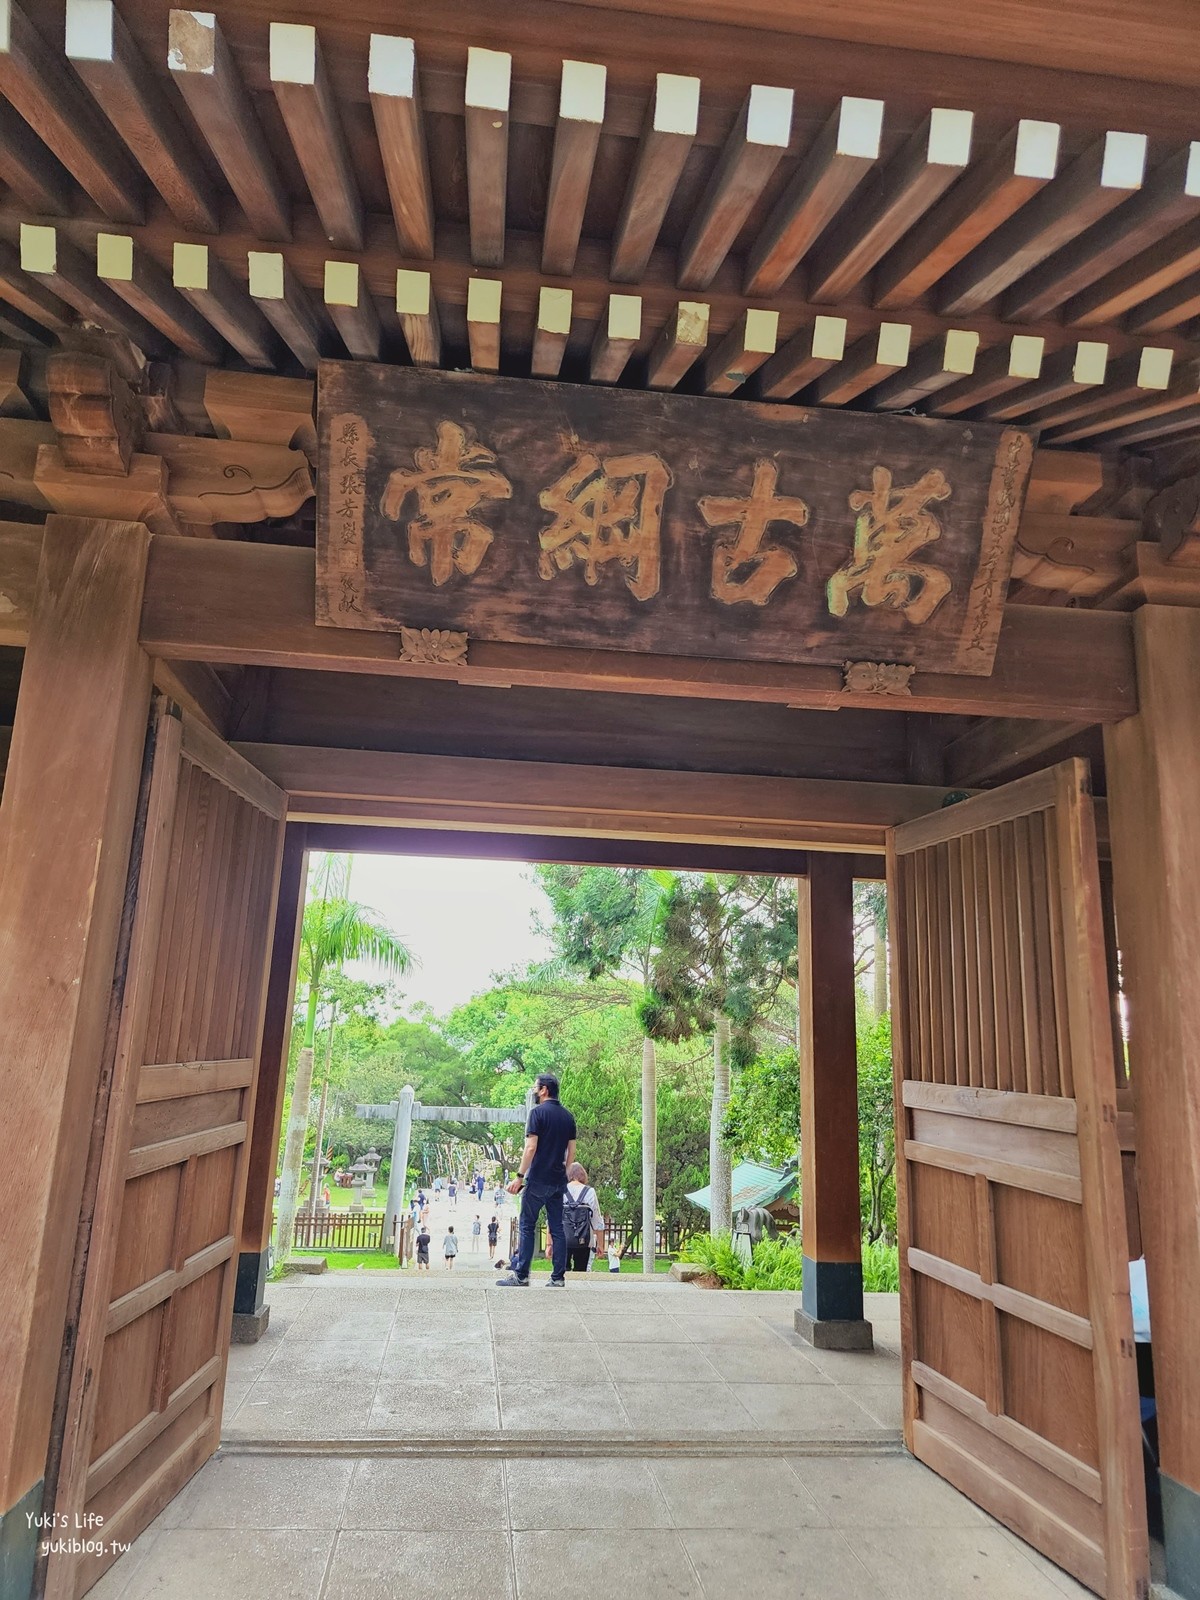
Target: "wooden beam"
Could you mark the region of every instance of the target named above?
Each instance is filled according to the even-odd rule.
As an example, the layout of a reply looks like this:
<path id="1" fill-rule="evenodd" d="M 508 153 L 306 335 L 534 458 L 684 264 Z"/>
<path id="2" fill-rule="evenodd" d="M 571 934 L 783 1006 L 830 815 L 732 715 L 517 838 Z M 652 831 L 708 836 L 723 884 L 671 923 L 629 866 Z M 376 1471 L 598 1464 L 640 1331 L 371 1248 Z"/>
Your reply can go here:
<path id="1" fill-rule="evenodd" d="M 494 268 L 503 264 L 505 248 L 506 198 L 512 59 L 509 53 L 472 47 L 468 51 L 465 98 L 466 156 L 472 264 Z"/>
<path id="2" fill-rule="evenodd" d="M 269 33 L 269 67 L 272 88 L 288 135 L 329 242 L 337 249 L 361 250 L 364 238 L 364 209 L 358 182 L 331 84 L 314 27 L 306 24 L 271 22 Z"/>
<path id="3" fill-rule="evenodd" d="M 66 330 L 73 321 L 72 308 L 43 284 L 37 276 L 28 275 L 22 269 L 19 249 L 4 240 L 0 240 L 0 298 L 53 333 L 60 333 Z"/>
<path id="4" fill-rule="evenodd" d="M 862 280 L 963 171 L 970 158 L 973 128 L 973 113 L 936 107 L 900 150 L 871 180 L 855 205 L 848 207 L 817 247 L 807 266 L 808 296 L 815 303 L 827 303 L 842 298 Z"/>
<path id="5" fill-rule="evenodd" d="M 543 234 L 542 271 L 548 274 L 569 276 L 574 268 L 605 110 L 607 69 L 601 65 L 564 59 Z"/>
<path id="6" fill-rule="evenodd" d="M 647 387 L 653 389 L 673 389 L 688 372 L 706 348 L 708 336 L 709 308 L 707 304 L 681 300 L 665 322 L 648 357 L 646 379 Z"/>
<path id="7" fill-rule="evenodd" d="M 291 204 L 252 102 L 214 13 L 177 9 L 169 13 L 168 65 L 195 121 L 226 178 L 256 238 L 269 241 L 285 241 L 291 238 Z"/>
<path id="8" fill-rule="evenodd" d="M 1148 142 L 1144 135 L 1110 131 L 1082 154 L 1058 177 L 980 245 L 943 280 L 937 299 L 942 314 L 960 315 L 978 310 L 1123 201 L 1142 184 Z"/>
<path id="9" fill-rule="evenodd" d="M 774 353 L 777 345 L 779 315 L 776 311 L 748 309 L 713 350 L 705 358 L 702 382 L 706 394 L 732 394 Z"/>
<path id="10" fill-rule="evenodd" d="M 126 335 L 146 353 L 159 357 L 168 353 L 170 347 L 150 324 L 99 280 L 93 264 L 54 227 L 21 223 L 20 228 L 20 259 L 22 271 L 35 278 L 58 299 L 67 302 L 84 318 L 110 330 L 114 329 Z"/>
<path id="11" fill-rule="evenodd" d="M 942 389 L 973 373 L 980 339 L 977 333 L 961 330 L 950 330 L 946 334 L 923 345 L 903 369 L 877 386 L 869 397 L 868 404 L 876 410 L 902 410 L 916 405 Z"/>
<path id="12" fill-rule="evenodd" d="M 476 817 L 482 825 L 550 834 L 615 834 L 644 839 L 667 838 L 684 843 L 721 843 L 736 838 L 747 844 L 792 847 L 835 843 L 842 848 L 881 849 L 884 827 L 938 809 L 945 790 L 900 784 L 858 784 L 832 780 L 760 777 L 708 772 L 667 773 L 649 769 L 418 755 L 259 743 L 234 746 L 251 764 L 289 793 L 289 816 L 309 822 L 343 814 L 403 818 L 417 825 Z M 598 792 L 605 796 L 602 815 L 595 804 Z"/>
<path id="13" fill-rule="evenodd" d="M 1081 391 L 1074 396 L 1054 403 L 1039 411 L 1036 420 L 1039 430 L 1060 426 L 1169 389 L 1174 353 L 1163 347 L 1148 346 L 1139 351 L 1130 352 L 1113 363 L 1107 371 L 1104 384 L 1097 388 Z"/>
<path id="14" fill-rule="evenodd" d="M 661 229 L 662 223 L 698 131 L 700 80 L 696 77 L 659 73 L 656 77 L 654 94 L 647 107 L 641 138 L 614 232 L 609 276 L 612 282 L 634 282 L 644 274 Z"/>
<path id="15" fill-rule="evenodd" d="M 642 304 L 640 296 L 612 294 L 597 326 L 589 357 L 589 380 L 594 383 L 615 383 L 621 376 L 642 335 Z"/>
<path id="16" fill-rule="evenodd" d="M 324 304 L 351 356 L 358 360 L 376 361 L 380 359 L 383 338 L 379 315 L 372 297 L 366 287 L 357 263 L 329 260 L 325 266 Z"/>
<path id="17" fill-rule="evenodd" d="M 248 252 L 249 292 L 251 299 L 287 345 L 305 370 L 314 372 L 321 358 L 331 353 L 331 334 L 324 315 L 287 265 L 284 256 L 277 252 Z"/>
<path id="18" fill-rule="evenodd" d="M 125 222 L 141 221 L 144 211 L 141 179 L 122 143 L 116 139 L 79 88 L 66 64 L 48 45 L 14 0 L 0 0 L 0 91 L 109 219 Z"/>
<path id="19" fill-rule="evenodd" d="M 1104 382 L 1107 369 L 1109 348 L 1107 344 L 1094 341 L 1080 341 L 1074 346 L 1058 351 L 1045 362 L 1040 379 L 977 407 L 980 414 L 994 420 L 1012 420 L 1028 416 L 1046 406 Z"/>
<path id="20" fill-rule="evenodd" d="M 316 457 L 315 409 L 315 386 L 311 380 L 227 371 L 210 371 L 204 377 L 203 408 L 218 437 L 301 449 L 311 461 Z"/>
<path id="21" fill-rule="evenodd" d="M 1200 402 L 1200 362 L 1193 360 L 1185 363 L 1178 369 L 1165 391 L 1109 410 L 1099 412 L 1049 431 L 1047 438 L 1050 443 L 1067 445 L 1093 439 L 1106 446 L 1113 444 L 1139 444 L 1169 429 L 1171 422 L 1182 418 L 1190 421 L 1191 414 Z"/>
<path id="22" fill-rule="evenodd" d="M 911 305 L 1050 181 L 1057 171 L 1061 129 L 1057 123 L 1023 119 L 987 156 L 971 168 L 879 264 L 873 282 L 873 304 L 882 310 Z"/>
<path id="23" fill-rule="evenodd" d="M 1132 308 L 1142 304 L 1185 278 L 1200 272 L 1200 224 L 1200 220 L 1182 227 L 1166 238 L 1161 238 L 1096 284 L 1067 303 L 1062 316 L 1069 325 L 1082 326 L 1115 321 Z"/>
<path id="24" fill-rule="evenodd" d="M 1035 380 L 1040 377 L 1046 341 L 1041 336 L 1015 335 L 1009 341 L 993 347 L 977 357 L 972 374 L 937 394 L 926 409 L 938 416 L 959 415 Z"/>
<path id="25" fill-rule="evenodd" d="M 912 328 L 908 324 L 885 322 L 874 332 L 867 334 L 848 351 L 842 362 L 814 382 L 805 396 L 813 404 L 834 405 L 846 404 L 906 365 L 908 361 Z"/>
<path id="26" fill-rule="evenodd" d="M 260 310 L 243 287 L 237 284 L 206 245 L 179 243 L 175 245 L 173 261 L 173 284 L 180 293 L 238 353 L 249 365 L 266 369 L 275 368 L 280 352 L 280 342 Z"/>
<path id="27" fill-rule="evenodd" d="M 424 260 L 434 258 L 435 223 L 428 155 L 420 97 L 414 41 L 410 38 L 372 33 L 369 43 L 368 89 L 399 248 L 404 256 Z"/>
<path id="28" fill-rule="evenodd" d="M 1042 320 L 1065 302 L 1200 213 L 1200 141 L 1193 141 L 1153 171 L 1140 189 L 1111 214 L 1065 245 L 1010 289 L 1000 308 L 1006 320 Z"/>
<path id="29" fill-rule="evenodd" d="M 745 293 L 765 296 L 778 290 L 860 184 L 879 157 L 884 108 L 881 100 L 845 96 L 802 160 L 751 249 L 746 262 Z"/>
<path id="30" fill-rule="evenodd" d="M 28 357 L 25 351 L 14 350 L 0 351 L 0 416 L 16 418 L 33 418 L 36 413 L 28 394 Z"/>
<path id="31" fill-rule="evenodd" d="M 945 781 L 952 786 L 971 788 L 994 783 L 1036 762 L 1050 766 L 1060 748 L 1076 739 L 1089 725 L 1048 720 L 983 718 L 946 747 Z"/>
<path id="32" fill-rule="evenodd" d="M 316 624 L 313 612 L 315 557 L 312 550 L 235 541 L 158 538 L 153 542 L 142 636 L 147 651 L 162 658 L 498 683 L 778 703 L 820 709 L 854 705 L 881 711 L 943 712 L 1104 721 L 1130 714 L 1136 703 L 1128 618 L 1113 613 L 1035 606 L 1006 608 L 994 669 L 990 679 L 917 673 L 910 698 L 847 693 L 840 669 L 667 657 L 471 642 L 469 667 L 400 664 L 394 637 L 365 630 L 344 630 Z M 0 428 L 31 425 L 0 423 Z"/>
<path id="33" fill-rule="evenodd" d="M 568 289 L 544 287 L 541 291 L 531 358 L 531 375 L 540 378 L 553 378 L 558 376 L 570 333 L 572 312 L 572 292 Z"/>
<path id="34" fill-rule="evenodd" d="M 790 137 L 794 97 L 793 90 L 754 84 L 750 90 L 719 157 L 681 245 L 678 260 L 676 282 L 681 289 L 704 289 L 710 284 L 725 259 L 752 208 L 787 149 Z"/>
<path id="35" fill-rule="evenodd" d="M 1181 280 L 1150 298 L 1136 308 L 1127 319 L 1130 327 L 1139 332 L 1152 333 L 1164 332 L 1184 324 L 1200 313 L 1200 272 Z"/>
<path id="36" fill-rule="evenodd" d="M 73 181 L 64 167 L 6 101 L 0 101 L 0 180 L 35 214 L 52 216 L 68 214 L 72 208 Z"/>
<path id="37" fill-rule="evenodd" d="M 441 335 L 436 303 L 433 297 L 431 275 L 425 271 L 398 269 L 396 275 L 396 311 L 414 365 L 439 366 L 441 359 Z"/>
<path id="38" fill-rule="evenodd" d="M 216 191 L 158 78 L 149 69 L 111 0 L 66 0 L 65 53 L 100 107 L 178 221 L 192 232 L 211 233 L 219 232 L 220 222 Z"/>
<path id="39" fill-rule="evenodd" d="M 115 1036 L 113 1007 L 121 1002 L 121 930 L 150 702 L 150 661 L 136 643 L 149 534 L 138 525 L 52 517 L 45 532 L 0 814 L 0 867 L 6 888 L 0 918 L 0 995 L 14 1047 L 7 1061 L 6 1132 L 14 1147 L 44 1154 L 0 1224 L 0 1322 L 6 1355 L 0 1367 L 0 1506 L 15 1507 L 42 1479 L 46 1464 L 69 1297 L 73 1240 L 83 1195 L 98 1087 Z M 45 773 L 53 768 L 58 780 L 48 788 Z"/>
<path id="40" fill-rule="evenodd" d="M 498 280 L 473 278 L 469 281 L 466 317 L 472 367 L 479 372 L 497 372 L 499 368 L 501 345 L 500 321 L 502 286 Z"/>
<path id="41" fill-rule="evenodd" d="M 760 371 L 758 385 L 759 393 L 762 399 L 788 399 L 844 359 L 847 325 L 845 318 L 818 315 L 811 325 L 803 328 L 767 361 Z"/>
<path id="42" fill-rule="evenodd" d="M 131 235 L 99 233 L 96 240 L 98 276 L 135 311 L 191 359 L 207 363 L 219 363 L 225 349 L 224 341 L 173 285 L 168 274 L 143 251 L 136 251 Z"/>

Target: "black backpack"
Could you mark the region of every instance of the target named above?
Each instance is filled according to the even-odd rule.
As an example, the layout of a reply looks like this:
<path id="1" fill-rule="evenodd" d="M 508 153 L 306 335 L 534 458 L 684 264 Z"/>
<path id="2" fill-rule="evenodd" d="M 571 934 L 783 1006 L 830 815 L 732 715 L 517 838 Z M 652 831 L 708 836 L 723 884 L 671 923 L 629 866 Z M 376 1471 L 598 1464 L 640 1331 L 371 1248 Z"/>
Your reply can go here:
<path id="1" fill-rule="evenodd" d="M 565 1237 L 568 1248 L 580 1248 L 591 1245 L 593 1232 L 591 1212 L 588 1200 L 591 1190 L 585 1185 L 577 1198 L 572 1198 L 569 1188 L 564 1195 L 563 1216 Z"/>

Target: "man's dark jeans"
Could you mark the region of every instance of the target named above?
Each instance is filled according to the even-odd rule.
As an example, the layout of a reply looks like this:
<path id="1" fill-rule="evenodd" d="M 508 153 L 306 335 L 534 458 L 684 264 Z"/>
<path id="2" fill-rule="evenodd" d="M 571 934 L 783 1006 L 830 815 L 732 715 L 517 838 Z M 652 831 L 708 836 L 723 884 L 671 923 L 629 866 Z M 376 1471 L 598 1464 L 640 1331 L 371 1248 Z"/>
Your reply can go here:
<path id="1" fill-rule="evenodd" d="M 525 1278 L 529 1274 L 535 1246 L 537 1222 L 540 1213 L 544 1208 L 552 1246 L 552 1276 L 557 1279 L 564 1279 L 567 1263 L 567 1247 L 563 1224 L 563 1188 L 552 1189 L 526 1184 L 522 1190 L 519 1223 L 519 1240 L 517 1253 L 510 1263 L 511 1270 L 518 1278 Z"/>

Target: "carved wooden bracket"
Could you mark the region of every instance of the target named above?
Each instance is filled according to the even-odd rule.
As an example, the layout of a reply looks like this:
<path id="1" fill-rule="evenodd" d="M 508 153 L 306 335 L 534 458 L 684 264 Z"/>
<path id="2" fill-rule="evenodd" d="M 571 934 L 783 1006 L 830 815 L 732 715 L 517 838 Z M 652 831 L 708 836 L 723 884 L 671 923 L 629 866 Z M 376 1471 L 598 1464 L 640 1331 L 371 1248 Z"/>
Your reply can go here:
<path id="1" fill-rule="evenodd" d="M 464 664 L 467 657 L 468 633 L 434 629 L 400 628 L 400 661 L 417 663 Z"/>
<path id="2" fill-rule="evenodd" d="M 1162 558 L 1167 562 L 1191 566 L 1200 565 L 1200 472 L 1180 479 L 1155 495 L 1148 503 L 1144 511 L 1143 526 L 1146 537 L 1159 542 Z"/>
<path id="3" fill-rule="evenodd" d="M 109 358 L 84 353 L 67 352 L 50 356 L 46 368 L 49 410 L 64 465 L 79 471 L 102 476 L 123 476 L 129 472 L 133 454 L 141 448 L 144 432 L 142 407 L 130 386 Z"/>
<path id="4" fill-rule="evenodd" d="M 844 686 L 845 692 L 894 696 L 911 696 L 910 683 L 916 669 L 912 665 L 888 663 L 846 661 L 844 665 Z"/>

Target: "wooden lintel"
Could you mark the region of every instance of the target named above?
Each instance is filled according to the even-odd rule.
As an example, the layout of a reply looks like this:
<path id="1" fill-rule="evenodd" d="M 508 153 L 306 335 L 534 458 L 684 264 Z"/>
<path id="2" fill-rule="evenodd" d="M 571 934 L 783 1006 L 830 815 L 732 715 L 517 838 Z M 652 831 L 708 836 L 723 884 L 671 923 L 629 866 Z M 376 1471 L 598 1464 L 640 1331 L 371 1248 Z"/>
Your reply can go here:
<path id="1" fill-rule="evenodd" d="M 976 787 L 993 783 L 1037 760 L 1049 766 L 1055 758 L 1054 752 L 1084 731 L 1088 723 L 1030 719 L 985 718 L 948 745 L 945 754 L 945 782 L 954 787 Z"/>

